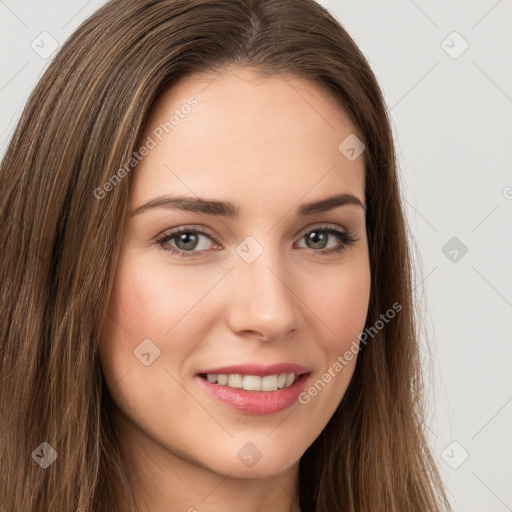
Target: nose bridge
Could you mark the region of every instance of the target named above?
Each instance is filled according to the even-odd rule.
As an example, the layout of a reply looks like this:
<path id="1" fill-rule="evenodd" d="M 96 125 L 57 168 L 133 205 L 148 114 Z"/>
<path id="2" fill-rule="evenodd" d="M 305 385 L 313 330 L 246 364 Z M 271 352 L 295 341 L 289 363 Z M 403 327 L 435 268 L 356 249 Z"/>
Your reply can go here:
<path id="1" fill-rule="evenodd" d="M 278 247 L 273 247 L 269 243 L 265 245 L 248 236 L 236 249 L 237 256 L 231 278 L 234 282 L 232 294 L 230 298 L 230 325 L 235 332 L 250 330 L 258 333 L 268 339 L 281 336 L 290 330 L 297 327 L 298 313 L 298 300 L 292 291 L 294 282 L 290 282 L 291 273 L 287 272 Z"/>

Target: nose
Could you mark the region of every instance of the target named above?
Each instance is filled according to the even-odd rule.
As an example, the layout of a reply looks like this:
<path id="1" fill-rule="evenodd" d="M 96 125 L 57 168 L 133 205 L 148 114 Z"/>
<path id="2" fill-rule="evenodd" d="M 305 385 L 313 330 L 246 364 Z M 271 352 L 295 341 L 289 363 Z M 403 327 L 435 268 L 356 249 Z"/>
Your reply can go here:
<path id="1" fill-rule="evenodd" d="M 231 329 L 236 334 L 258 338 L 262 338 L 267 341 L 276 340 L 283 337 L 288 333 L 298 328 L 301 317 L 299 308 L 301 301 L 294 291 L 295 285 L 292 274 L 286 266 L 278 252 L 267 248 L 255 261 L 249 263 L 242 258 L 235 258 L 235 267 L 229 274 L 229 307 L 228 322 Z"/>

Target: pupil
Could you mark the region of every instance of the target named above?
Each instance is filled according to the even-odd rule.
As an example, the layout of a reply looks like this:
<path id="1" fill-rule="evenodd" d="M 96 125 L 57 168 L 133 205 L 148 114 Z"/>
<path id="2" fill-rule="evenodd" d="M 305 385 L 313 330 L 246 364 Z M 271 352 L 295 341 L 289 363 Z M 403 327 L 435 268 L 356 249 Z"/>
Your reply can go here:
<path id="1" fill-rule="evenodd" d="M 308 241 L 314 242 L 313 243 L 314 247 L 312 248 L 319 248 L 321 249 L 325 247 L 327 239 L 327 237 L 326 233 L 313 231 L 309 234 Z"/>
<path id="2" fill-rule="evenodd" d="M 197 244 L 197 235 L 193 233 L 184 233 L 179 235 L 177 243 L 178 248 L 185 250 L 190 249 L 194 249 Z"/>

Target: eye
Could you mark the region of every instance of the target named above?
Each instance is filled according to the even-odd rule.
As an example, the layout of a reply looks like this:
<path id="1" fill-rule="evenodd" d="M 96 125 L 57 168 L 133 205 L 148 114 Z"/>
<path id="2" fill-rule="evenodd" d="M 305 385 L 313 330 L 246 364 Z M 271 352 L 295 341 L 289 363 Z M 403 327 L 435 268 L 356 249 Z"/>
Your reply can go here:
<path id="1" fill-rule="evenodd" d="M 315 253 L 326 254 L 336 252 L 340 252 L 356 242 L 358 240 L 348 231 L 330 227 L 320 227 L 320 226 L 309 231 L 302 236 L 300 240 L 305 239 L 306 247 L 313 249 Z M 333 246 L 329 244 L 329 238 L 338 238 L 339 242 Z"/>
<path id="2" fill-rule="evenodd" d="M 200 240 L 204 238 L 212 240 L 212 236 L 205 232 L 200 230 L 189 228 L 179 228 L 169 233 L 164 235 L 155 241 L 165 250 L 182 257 L 186 257 L 195 256 L 195 254 L 186 254 L 189 253 L 200 252 L 208 249 L 208 243 Z M 174 241 L 175 246 L 169 245 L 168 242 Z M 196 252 L 195 249 L 199 249 Z"/>

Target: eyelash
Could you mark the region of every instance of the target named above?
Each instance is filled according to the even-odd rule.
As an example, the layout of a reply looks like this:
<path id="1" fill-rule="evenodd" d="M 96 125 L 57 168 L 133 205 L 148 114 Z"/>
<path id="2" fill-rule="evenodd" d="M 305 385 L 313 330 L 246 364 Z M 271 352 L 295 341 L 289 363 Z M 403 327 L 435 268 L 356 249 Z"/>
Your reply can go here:
<path id="1" fill-rule="evenodd" d="M 157 238 L 156 243 L 164 250 L 183 258 L 192 258 L 200 256 L 203 251 L 185 251 L 169 246 L 165 246 L 166 242 L 170 241 L 182 233 L 191 233 L 206 236 L 216 243 L 218 242 L 207 232 L 201 230 L 189 228 L 179 228 Z M 315 253 L 322 255 L 326 255 L 334 253 L 340 253 L 347 248 L 355 243 L 358 239 L 350 231 L 346 230 L 345 231 L 330 227 L 324 227 L 318 226 L 304 233 L 300 239 L 313 232 L 318 231 L 337 236 L 341 241 L 341 245 L 333 248 L 316 250 L 310 249 Z"/>

